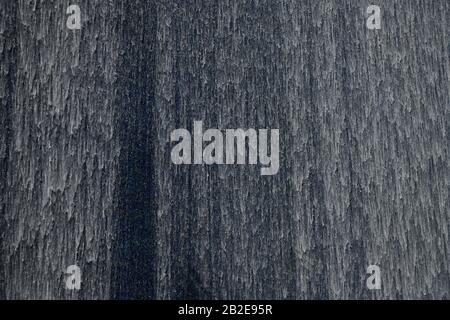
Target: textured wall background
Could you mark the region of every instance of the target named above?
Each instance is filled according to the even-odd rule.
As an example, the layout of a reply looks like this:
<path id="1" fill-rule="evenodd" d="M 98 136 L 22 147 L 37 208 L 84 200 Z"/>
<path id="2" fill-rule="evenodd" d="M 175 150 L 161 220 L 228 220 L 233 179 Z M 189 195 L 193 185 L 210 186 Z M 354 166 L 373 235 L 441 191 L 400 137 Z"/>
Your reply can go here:
<path id="1" fill-rule="evenodd" d="M 450 299 L 450 157 L 450 2 L 446 0 L 379 0 L 375 1 L 273 0 L 100 1 L 0 0 L 0 242 L 0 298 L 16 299 L 201 298 L 375 299 Z M 174 166 L 170 160 L 170 132 L 176 128 L 192 128 L 193 120 L 202 120 L 205 128 L 280 128 L 280 172 L 273 176 L 259 176 L 259 166 Z M 84 273 L 81 291 L 64 290 L 65 269 L 76 263 Z M 366 267 L 372 263 L 381 267 L 382 290 L 369 292 L 366 287 Z M 365 9 L 372 3 L 382 7 L 382 30 L 367 30 Z M 82 12 L 82 29 L 73 31 L 65 28 L 68 4 L 78 4 Z"/>

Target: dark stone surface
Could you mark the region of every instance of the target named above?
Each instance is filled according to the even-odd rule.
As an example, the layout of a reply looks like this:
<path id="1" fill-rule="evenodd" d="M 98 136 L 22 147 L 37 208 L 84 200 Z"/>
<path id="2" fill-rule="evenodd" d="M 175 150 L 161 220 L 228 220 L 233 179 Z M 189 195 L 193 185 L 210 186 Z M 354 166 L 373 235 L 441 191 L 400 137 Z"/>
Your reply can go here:
<path id="1" fill-rule="evenodd" d="M 371 1 L 279 0 L 94 1 L 0 0 L 0 242 L 0 298 L 17 299 L 180 299 L 236 298 L 317 299 L 379 298 L 394 299 L 450 299 L 449 231 L 450 227 L 450 4 L 449 0 L 377 0 L 382 10 L 382 30 L 367 30 L 365 10 Z M 205 128 L 280 128 L 280 170 L 276 176 L 260 176 L 258 166 L 177 166 L 170 163 L 170 132 L 178 127 L 192 129 L 193 120 L 202 120 Z M 81 291 L 65 291 L 64 271 L 74 263 L 84 272 Z M 82 30 L 72 31 L 65 27 L 67 5 L 79 4 L 82 11 Z M 366 268 L 373 263 L 381 267 L 382 289 L 377 291 L 366 290 Z"/>

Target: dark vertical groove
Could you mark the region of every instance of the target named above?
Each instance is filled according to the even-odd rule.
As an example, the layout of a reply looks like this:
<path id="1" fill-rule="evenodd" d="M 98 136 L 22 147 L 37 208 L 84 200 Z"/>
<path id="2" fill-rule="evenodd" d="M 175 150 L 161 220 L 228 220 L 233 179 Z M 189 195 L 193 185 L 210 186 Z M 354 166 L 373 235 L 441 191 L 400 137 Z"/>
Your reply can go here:
<path id="1" fill-rule="evenodd" d="M 154 100 L 155 49 L 157 16 L 155 3 L 147 1 L 134 1 L 132 2 L 120 3 L 123 23 L 120 32 L 120 49 L 118 71 L 118 92 L 116 125 L 120 147 L 119 174 L 115 202 L 116 236 L 113 247 L 112 276 L 112 297 L 118 299 L 151 299 L 155 297 L 156 262 L 155 245 L 156 219 L 152 150 L 154 142 L 152 123 L 152 116 L 155 107 Z"/>
<path id="2" fill-rule="evenodd" d="M 0 16 L 0 54 L 0 90 L 4 91 L 0 93 L 0 299 L 6 299 L 5 285 L 4 246 L 4 235 L 7 226 L 5 221 L 7 192 L 8 192 L 6 184 L 8 168 L 9 163 L 8 158 L 11 140 L 11 115 L 15 93 L 14 88 L 16 69 L 17 31 L 16 33 L 17 5 L 16 1 L 1 1 Z"/>

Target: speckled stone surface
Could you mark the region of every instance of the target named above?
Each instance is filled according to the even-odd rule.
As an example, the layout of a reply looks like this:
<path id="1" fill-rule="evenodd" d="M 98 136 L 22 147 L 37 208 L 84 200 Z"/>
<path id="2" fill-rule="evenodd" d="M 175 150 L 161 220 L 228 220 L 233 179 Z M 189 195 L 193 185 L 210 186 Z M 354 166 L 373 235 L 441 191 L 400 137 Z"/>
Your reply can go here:
<path id="1" fill-rule="evenodd" d="M 367 0 L 270 0 L 102 1 L 0 0 L 0 298 L 19 299 L 450 299 L 450 0 L 380 0 L 382 30 L 366 29 Z M 178 127 L 192 129 L 193 120 L 203 121 L 204 128 L 278 128 L 280 132 L 280 169 L 277 175 L 261 176 L 257 165 L 172 165 L 170 158 L 170 132 Z M 82 269 L 82 288 L 78 291 L 65 290 L 65 269 L 74 263 Z M 82 30 L 69 30 L 66 26 L 66 9 L 72 3 L 81 7 Z M 366 267 L 375 264 L 381 268 L 381 290 L 366 289 Z"/>

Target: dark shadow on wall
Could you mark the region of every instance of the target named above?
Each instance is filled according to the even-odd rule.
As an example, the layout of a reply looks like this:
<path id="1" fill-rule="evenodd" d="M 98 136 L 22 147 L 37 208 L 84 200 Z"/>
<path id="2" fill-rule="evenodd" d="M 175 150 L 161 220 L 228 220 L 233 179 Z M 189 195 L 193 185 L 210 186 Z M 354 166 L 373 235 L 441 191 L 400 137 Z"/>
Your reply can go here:
<path id="1" fill-rule="evenodd" d="M 152 2 L 142 1 L 119 3 L 122 8 L 118 11 L 123 13 L 123 29 L 118 30 L 121 38 L 118 73 L 118 99 L 116 103 L 116 121 L 117 139 L 121 149 L 119 163 L 118 182 L 116 187 L 114 220 L 117 224 L 114 231 L 115 237 L 113 246 L 111 290 L 111 299 L 154 299 L 155 295 L 156 264 L 155 255 L 156 209 L 153 203 L 154 193 L 152 147 L 153 142 L 152 115 L 154 104 L 155 45 L 156 39 L 156 6 Z"/>

